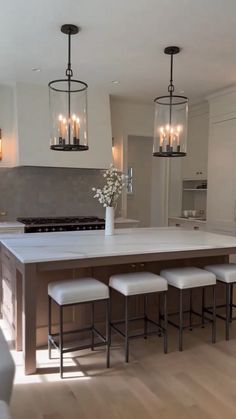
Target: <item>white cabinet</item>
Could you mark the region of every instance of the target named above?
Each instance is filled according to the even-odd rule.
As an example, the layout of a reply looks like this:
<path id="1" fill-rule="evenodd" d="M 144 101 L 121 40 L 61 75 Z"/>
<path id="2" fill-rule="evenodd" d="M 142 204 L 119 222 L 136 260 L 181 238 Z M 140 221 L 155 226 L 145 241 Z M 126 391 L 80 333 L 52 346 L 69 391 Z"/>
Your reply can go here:
<path id="1" fill-rule="evenodd" d="M 0 222 L 0 235 L 5 234 L 20 234 L 24 233 L 24 226 L 22 223 L 18 222 Z"/>
<path id="2" fill-rule="evenodd" d="M 140 220 L 131 219 L 120 217 L 115 219 L 115 228 L 119 229 L 122 228 L 135 228 L 139 227 Z"/>
<path id="3" fill-rule="evenodd" d="M 211 227 L 215 227 L 219 226 L 226 231 L 235 227 L 236 213 L 236 117 L 233 118 L 212 122 L 210 130 L 209 151 L 209 157 L 208 164 L 209 168 L 208 183 L 207 219 Z"/>
<path id="4" fill-rule="evenodd" d="M 168 219 L 168 225 L 174 227 L 178 227 L 183 228 L 189 230 L 198 230 L 205 231 L 206 229 L 206 222 L 198 220 L 192 220 L 186 219 L 179 217 L 173 217 Z"/>
<path id="5" fill-rule="evenodd" d="M 189 179 L 202 180 L 207 179 L 207 168 L 208 136 L 209 116 L 208 107 L 205 103 L 204 105 L 192 107 L 189 113 L 188 128 L 187 152 L 187 156 L 183 158 L 182 169 L 182 173 L 183 179 Z"/>
<path id="6" fill-rule="evenodd" d="M 216 92 L 208 97 L 209 103 L 210 128 L 208 158 L 208 186 L 207 209 L 207 227 L 209 231 L 220 232 L 227 234 L 236 234 L 236 87 L 232 87 Z"/>

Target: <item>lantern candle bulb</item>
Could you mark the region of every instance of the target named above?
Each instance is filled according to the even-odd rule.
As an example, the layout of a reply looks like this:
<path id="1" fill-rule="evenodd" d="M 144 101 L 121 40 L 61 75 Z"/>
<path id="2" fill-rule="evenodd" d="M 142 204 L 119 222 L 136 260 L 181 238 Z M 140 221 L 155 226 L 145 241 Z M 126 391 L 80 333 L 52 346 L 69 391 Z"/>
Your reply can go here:
<path id="1" fill-rule="evenodd" d="M 59 138 L 62 138 L 62 124 L 63 116 L 60 114 L 58 118 L 59 122 Z"/>
<path id="2" fill-rule="evenodd" d="M 77 121 L 77 138 L 79 141 L 80 137 L 80 119 L 78 116 Z"/>
<path id="3" fill-rule="evenodd" d="M 0 160 L 2 160 L 2 131 L 0 128 Z"/>
<path id="4" fill-rule="evenodd" d="M 76 142 L 77 134 L 77 127 L 76 129 L 77 122 L 76 124 L 77 119 L 75 114 L 73 114 L 72 119 L 73 123 L 72 127 L 73 125 L 73 138 L 74 142 Z"/>
<path id="5" fill-rule="evenodd" d="M 74 144 L 79 144 L 80 128 L 80 121 L 79 116 L 78 118 L 75 114 L 72 116 L 73 126 L 73 140 Z"/>
<path id="6" fill-rule="evenodd" d="M 167 142 L 166 146 L 170 152 L 172 149 L 177 149 L 178 153 L 180 150 L 180 135 L 182 130 L 182 126 L 178 125 L 179 126 L 170 126 L 168 123 L 165 127 L 161 126 L 159 129 L 159 139 L 160 137 L 159 144 L 159 148 L 160 152 L 162 152 L 164 147 L 165 141 L 166 140 L 168 141 Z"/>

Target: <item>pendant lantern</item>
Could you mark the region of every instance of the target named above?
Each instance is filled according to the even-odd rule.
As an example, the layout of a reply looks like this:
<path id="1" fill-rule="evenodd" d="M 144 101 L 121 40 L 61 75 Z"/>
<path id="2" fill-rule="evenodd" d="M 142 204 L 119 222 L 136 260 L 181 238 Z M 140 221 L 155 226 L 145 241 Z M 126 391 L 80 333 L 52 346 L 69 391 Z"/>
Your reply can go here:
<path id="1" fill-rule="evenodd" d="M 170 83 L 168 87 L 168 95 L 156 97 L 154 101 L 155 105 L 154 128 L 153 156 L 162 157 L 181 157 L 186 155 L 187 130 L 188 114 L 188 98 L 184 96 L 174 94 L 175 89 L 173 82 L 173 55 L 180 53 L 180 48 L 175 46 L 172 46 L 165 48 L 164 53 L 171 56 L 170 71 Z"/>
<path id="2" fill-rule="evenodd" d="M 87 91 L 88 87 L 87 83 L 79 80 L 73 79 L 73 73 L 71 65 L 71 36 L 75 35 L 79 32 L 79 28 L 77 26 L 70 24 L 66 24 L 61 27 L 61 32 L 68 36 L 68 63 L 66 71 L 66 78 L 51 81 L 48 85 L 49 89 L 50 122 L 51 130 L 50 149 L 58 151 L 85 151 L 89 149 L 88 144 L 87 117 Z"/>

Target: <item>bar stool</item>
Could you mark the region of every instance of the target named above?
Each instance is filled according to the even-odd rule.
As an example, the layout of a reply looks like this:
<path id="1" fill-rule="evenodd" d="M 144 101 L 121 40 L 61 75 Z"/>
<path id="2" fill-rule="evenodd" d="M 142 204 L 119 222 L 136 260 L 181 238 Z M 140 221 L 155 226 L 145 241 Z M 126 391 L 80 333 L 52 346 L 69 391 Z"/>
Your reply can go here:
<path id="1" fill-rule="evenodd" d="M 110 360 L 109 315 L 109 287 L 94 278 L 82 278 L 80 279 L 65 281 L 52 282 L 48 284 L 48 343 L 49 357 L 51 360 L 51 349 L 53 345 L 60 353 L 60 375 L 63 379 L 63 354 L 66 353 L 83 349 L 92 348 L 106 344 L 107 354 L 106 364 L 109 369 L 110 364 Z M 88 327 L 70 331 L 63 331 L 63 308 L 70 306 L 76 306 L 87 303 L 91 304 L 91 325 Z M 94 304 L 98 301 L 102 301 L 106 302 L 106 338 L 95 328 L 94 321 Z M 91 344 L 87 345 L 72 347 L 64 349 L 64 335 L 75 333 L 84 332 L 89 330 L 91 334 Z M 52 300 L 59 308 L 59 333 L 52 333 L 51 317 Z M 100 338 L 101 342 L 95 343 L 94 340 L 95 334 Z M 57 337 L 59 338 L 59 343 L 54 339 Z"/>
<path id="2" fill-rule="evenodd" d="M 233 286 L 236 281 L 236 264 L 232 263 L 228 264 L 209 265 L 205 267 L 206 270 L 211 272 L 215 274 L 218 281 L 225 284 L 226 290 L 226 304 L 217 305 L 216 308 L 226 308 L 226 317 L 219 314 L 216 314 L 217 317 L 225 321 L 226 328 L 225 335 L 225 339 L 229 341 L 229 326 L 231 321 L 236 319 L 232 317 L 233 307 L 236 307 L 233 303 Z M 209 313 L 213 312 L 211 307 L 204 307 L 204 310 Z"/>
<path id="3" fill-rule="evenodd" d="M 183 268 L 179 268 L 165 269 L 160 272 L 160 275 L 166 279 L 169 285 L 179 289 L 179 313 L 174 313 L 168 314 L 168 316 L 173 315 L 179 314 L 179 325 L 169 320 L 169 323 L 173 326 L 179 329 L 179 350 L 182 351 L 183 349 L 183 330 L 187 328 L 191 329 L 200 324 L 194 325 L 192 323 L 192 315 L 194 314 L 202 318 L 202 326 L 205 320 L 212 322 L 212 343 L 215 343 L 216 339 L 216 320 L 215 297 L 216 276 L 212 273 L 199 268 L 193 267 L 185 267 Z M 212 319 L 206 318 L 203 309 L 201 314 L 193 310 L 192 305 L 192 289 L 201 287 L 205 288 L 208 287 L 211 286 L 213 290 L 213 306 Z M 190 298 L 190 309 L 183 311 L 183 290 L 189 290 Z M 188 312 L 189 316 L 189 325 L 184 327 L 183 322 L 183 314 Z"/>
<path id="4" fill-rule="evenodd" d="M 164 352 L 167 353 L 167 290 L 168 288 L 167 281 L 159 276 L 149 272 L 134 272 L 136 273 L 117 274 L 110 277 L 109 285 L 111 291 L 114 290 L 125 296 L 125 319 L 119 321 L 111 322 L 111 327 L 122 336 L 125 338 L 125 361 L 129 363 L 129 340 L 132 338 L 142 337 L 147 338 L 147 335 L 157 334 L 157 331 L 148 331 L 148 323 L 154 324 L 158 329 L 158 333 L 164 334 Z M 155 293 L 161 293 L 163 296 L 163 311 L 164 323 L 162 327 L 160 316 L 159 317 L 158 323 L 152 319 L 148 317 L 147 313 L 148 299 L 148 295 Z M 137 296 L 140 295 L 144 295 L 144 316 L 141 317 L 129 318 L 129 308 L 128 304 L 132 296 Z M 136 320 L 144 320 L 144 333 L 129 335 L 129 322 Z M 123 323 L 125 324 L 125 331 L 123 332 L 116 326 Z M 111 304 L 112 306 L 112 292 L 110 292 Z"/>

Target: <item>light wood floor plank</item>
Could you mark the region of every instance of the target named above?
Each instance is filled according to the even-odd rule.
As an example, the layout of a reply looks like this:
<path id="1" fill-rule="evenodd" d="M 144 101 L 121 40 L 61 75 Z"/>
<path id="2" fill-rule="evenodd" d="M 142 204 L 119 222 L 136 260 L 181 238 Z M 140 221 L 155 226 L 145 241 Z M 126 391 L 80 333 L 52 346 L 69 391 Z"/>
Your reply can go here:
<path id="1" fill-rule="evenodd" d="M 105 367 L 105 354 L 103 350 L 93 351 L 82 351 L 74 364 L 69 356 L 65 363 L 67 367 L 67 375 L 73 378 L 60 380 L 58 372 L 58 359 L 48 360 L 46 350 L 39 350 L 37 355 L 40 366 L 38 375 L 24 377 L 23 372 L 21 354 L 13 352 L 17 365 L 17 371 L 11 407 L 13 419 L 174 419 L 236 419 L 236 321 L 231 328 L 231 339 L 228 343 L 224 339 L 224 330 L 223 323 L 218 321 L 218 342 L 213 346 L 210 341 L 210 335 L 211 331 L 209 326 L 184 333 L 184 350 L 181 354 L 177 349 L 178 343 L 177 331 L 170 327 L 169 332 L 169 351 L 167 355 L 163 354 L 162 338 L 155 337 L 130 342 L 130 364 L 124 364 L 124 352 L 121 340 L 116 340 L 112 350 L 112 367 L 109 371 Z"/>

